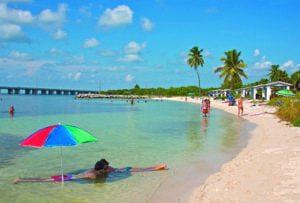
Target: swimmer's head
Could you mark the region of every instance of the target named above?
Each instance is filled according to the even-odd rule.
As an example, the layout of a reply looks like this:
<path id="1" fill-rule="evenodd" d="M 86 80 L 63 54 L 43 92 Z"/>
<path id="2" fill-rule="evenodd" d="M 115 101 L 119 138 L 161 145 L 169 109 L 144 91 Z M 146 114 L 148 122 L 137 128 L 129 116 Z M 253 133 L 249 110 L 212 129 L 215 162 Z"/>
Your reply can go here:
<path id="1" fill-rule="evenodd" d="M 104 159 L 99 160 L 101 161 L 96 162 L 94 169 L 96 170 L 100 170 L 105 169 L 106 164 L 108 167 L 109 163 L 110 162 L 108 162 Z"/>

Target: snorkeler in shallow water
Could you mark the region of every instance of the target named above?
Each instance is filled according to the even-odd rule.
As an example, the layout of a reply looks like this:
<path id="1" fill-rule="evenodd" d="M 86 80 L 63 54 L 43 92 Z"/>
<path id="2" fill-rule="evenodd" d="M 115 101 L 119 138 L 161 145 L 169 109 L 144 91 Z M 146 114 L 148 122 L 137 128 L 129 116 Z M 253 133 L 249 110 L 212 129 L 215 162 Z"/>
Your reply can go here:
<path id="1" fill-rule="evenodd" d="M 96 176 L 103 173 L 118 172 L 122 173 L 125 172 L 137 172 L 148 171 L 161 170 L 165 170 L 167 169 L 165 164 L 161 164 L 156 166 L 143 168 L 134 168 L 130 167 L 120 168 L 114 168 L 110 166 L 109 167 L 109 162 L 108 162 L 104 159 L 99 160 L 101 161 L 96 162 L 95 167 L 77 175 L 68 174 L 63 176 L 64 181 L 67 181 L 75 179 L 96 179 Z M 14 183 L 21 182 L 45 182 L 62 181 L 62 177 L 61 175 L 57 175 L 57 176 L 46 177 L 44 178 L 40 177 L 36 177 L 20 178 L 15 179 Z"/>

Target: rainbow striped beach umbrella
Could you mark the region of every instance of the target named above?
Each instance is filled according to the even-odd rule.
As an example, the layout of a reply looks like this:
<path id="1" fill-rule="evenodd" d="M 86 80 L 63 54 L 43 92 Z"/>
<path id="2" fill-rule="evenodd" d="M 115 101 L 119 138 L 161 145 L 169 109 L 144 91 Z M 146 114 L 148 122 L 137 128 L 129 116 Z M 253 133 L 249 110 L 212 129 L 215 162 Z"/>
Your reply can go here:
<path id="1" fill-rule="evenodd" d="M 286 90 L 281 90 L 276 93 L 277 95 L 290 96 L 295 96 L 295 95 L 292 91 Z"/>
<path id="2" fill-rule="evenodd" d="M 73 126 L 63 125 L 58 124 L 58 125 L 49 126 L 44 128 L 37 131 L 32 134 L 22 142 L 20 144 L 21 146 L 44 147 L 60 147 L 61 149 L 61 168 L 62 176 L 63 178 L 62 146 L 69 146 L 92 142 L 96 142 L 99 140 L 87 132 L 79 128 Z M 63 179 L 62 177 L 62 181 L 63 183 Z"/>

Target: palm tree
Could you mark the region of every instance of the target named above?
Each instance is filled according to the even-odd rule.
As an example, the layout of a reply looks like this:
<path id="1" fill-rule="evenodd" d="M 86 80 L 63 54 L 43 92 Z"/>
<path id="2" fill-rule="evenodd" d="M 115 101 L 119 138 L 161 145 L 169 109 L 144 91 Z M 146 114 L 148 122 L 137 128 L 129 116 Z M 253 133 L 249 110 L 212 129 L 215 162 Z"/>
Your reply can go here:
<path id="1" fill-rule="evenodd" d="M 289 78 L 286 70 L 283 70 L 279 69 L 277 74 L 275 82 L 276 81 L 290 82 L 289 81 L 290 79 Z"/>
<path id="2" fill-rule="evenodd" d="M 291 80 L 294 85 L 296 92 L 297 94 L 297 87 L 296 86 L 297 84 L 300 80 L 300 70 L 295 72 L 291 75 Z"/>
<path id="3" fill-rule="evenodd" d="M 266 76 L 270 76 L 269 77 L 271 81 L 271 82 L 278 81 L 277 79 L 279 70 L 279 65 L 272 65 L 270 69 L 267 70 L 271 72 Z"/>
<path id="4" fill-rule="evenodd" d="M 204 63 L 203 56 L 201 55 L 201 51 L 202 53 L 203 49 L 200 50 L 199 51 L 197 46 L 196 46 L 191 49 L 190 50 L 191 53 L 188 53 L 188 56 L 192 57 L 190 59 L 189 57 L 187 61 L 191 68 L 193 68 L 194 66 L 194 68 L 197 73 L 199 84 L 199 96 L 201 97 L 200 81 L 200 77 L 199 74 L 198 69 L 197 69 L 200 64 L 202 68 Z"/>
<path id="5" fill-rule="evenodd" d="M 247 66 L 242 59 L 239 59 L 241 52 L 238 52 L 234 49 L 227 52 L 224 52 L 226 56 L 219 59 L 222 61 L 224 61 L 224 66 L 220 67 L 219 67 L 214 71 L 215 73 L 222 72 L 219 77 L 220 78 L 224 77 L 225 75 L 224 82 L 225 83 L 231 81 L 231 92 L 233 89 L 233 85 L 235 81 L 239 81 L 240 82 L 242 81 L 240 76 L 242 76 L 247 79 L 249 79 L 248 78 L 244 72 L 243 68 L 246 68 Z"/>

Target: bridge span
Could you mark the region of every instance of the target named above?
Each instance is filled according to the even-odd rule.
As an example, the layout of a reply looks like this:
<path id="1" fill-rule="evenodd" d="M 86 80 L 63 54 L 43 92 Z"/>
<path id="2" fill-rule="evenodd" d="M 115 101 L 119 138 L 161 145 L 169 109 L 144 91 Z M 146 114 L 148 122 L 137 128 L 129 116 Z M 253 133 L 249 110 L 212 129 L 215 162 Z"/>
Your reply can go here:
<path id="1" fill-rule="evenodd" d="M 24 94 L 27 95 L 69 95 L 88 94 L 98 94 L 99 92 L 100 91 L 90 90 L 83 90 L 69 89 L 49 88 L 44 88 L 24 87 L 14 87 L 4 86 L 0 86 L 0 94 L 3 93 L 3 90 L 7 92 L 7 94 L 14 95 Z"/>

